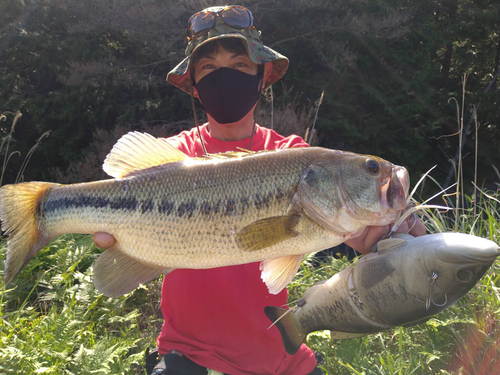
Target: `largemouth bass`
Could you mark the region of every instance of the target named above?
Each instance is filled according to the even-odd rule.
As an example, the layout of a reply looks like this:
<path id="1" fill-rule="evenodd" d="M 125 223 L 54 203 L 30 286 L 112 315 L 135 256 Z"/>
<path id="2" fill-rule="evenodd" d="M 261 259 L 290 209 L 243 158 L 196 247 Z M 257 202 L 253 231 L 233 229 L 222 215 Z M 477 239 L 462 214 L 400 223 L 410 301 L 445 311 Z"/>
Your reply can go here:
<path id="1" fill-rule="evenodd" d="M 266 315 L 279 328 L 287 353 L 294 354 L 298 349 L 308 333 L 320 330 L 331 330 L 331 337 L 337 339 L 349 339 L 387 330 L 397 326 L 407 326 L 422 323 L 434 315 L 445 310 L 467 293 L 480 279 L 500 254 L 500 248 L 494 242 L 475 236 L 456 233 L 441 233 L 416 237 L 406 234 L 395 234 L 393 238 L 382 240 L 377 243 L 378 252 L 361 257 L 356 264 L 341 271 L 325 282 L 321 282 L 306 290 L 295 311 L 269 306 L 265 308 Z"/>
<path id="2" fill-rule="evenodd" d="M 389 224 L 405 208 L 409 185 L 407 170 L 377 157 L 320 148 L 298 148 L 267 152 L 218 154 L 207 158 L 190 158 L 164 141 L 142 133 L 132 132 L 122 137 L 107 156 L 103 168 L 113 179 L 94 182 L 65 185 L 43 182 L 31 182 L 3 186 L 0 190 L 0 216 L 3 230 L 9 235 L 4 283 L 9 283 L 39 250 L 57 236 L 68 233 L 84 233 L 107 232 L 115 236 L 116 244 L 101 254 L 94 265 L 94 282 L 98 290 L 108 296 L 119 296 L 160 275 L 178 268 L 211 268 L 262 261 L 262 276 L 271 293 L 279 293 L 293 277 L 305 253 L 317 251 L 336 245 L 360 233 L 366 226 Z"/>

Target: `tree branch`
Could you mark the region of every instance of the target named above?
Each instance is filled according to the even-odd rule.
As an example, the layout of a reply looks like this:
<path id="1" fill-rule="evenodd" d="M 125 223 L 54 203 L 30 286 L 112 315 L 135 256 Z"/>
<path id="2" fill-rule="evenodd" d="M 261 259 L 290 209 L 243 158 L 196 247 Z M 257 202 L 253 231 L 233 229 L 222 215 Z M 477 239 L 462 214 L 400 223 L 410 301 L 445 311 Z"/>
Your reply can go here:
<path id="1" fill-rule="evenodd" d="M 304 38 L 317 33 L 320 32 L 338 30 L 337 28 L 331 27 L 327 27 L 325 28 L 319 28 L 312 30 L 309 32 L 297 34 L 298 35 L 288 38 L 286 38 L 276 42 L 269 45 L 270 48 L 274 48 L 279 45 L 288 42 L 302 38 Z"/>

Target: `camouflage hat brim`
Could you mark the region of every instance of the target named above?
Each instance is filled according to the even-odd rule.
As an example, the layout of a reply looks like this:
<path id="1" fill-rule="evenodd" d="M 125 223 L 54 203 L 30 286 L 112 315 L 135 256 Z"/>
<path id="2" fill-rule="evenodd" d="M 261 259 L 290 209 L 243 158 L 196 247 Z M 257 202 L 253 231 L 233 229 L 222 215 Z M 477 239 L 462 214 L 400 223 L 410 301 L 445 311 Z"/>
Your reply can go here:
<path id="1" fill-rule="evenodd" d="M 242 41 L 252 61 L 258 64 L 263 64 L 268 62 L 272 62 L 272 71 L 268 76 L 265 83 L 265 89 L 282 77 L 288 69 L 289 59 L 282 55 L 253 38 L 247 37 L 240 33 L 230 33 L 220 34 L 207 38 L 195 46 L 192 51 L 185 51 L 190 54 L 168 73 L 166 80 L 173 85 L 187 93 L 190 94 L 191 90 L 190 65 L 191 57 L 194 52 L 203 45 L 212 41 L 224 38 L 238 38 Z"/>

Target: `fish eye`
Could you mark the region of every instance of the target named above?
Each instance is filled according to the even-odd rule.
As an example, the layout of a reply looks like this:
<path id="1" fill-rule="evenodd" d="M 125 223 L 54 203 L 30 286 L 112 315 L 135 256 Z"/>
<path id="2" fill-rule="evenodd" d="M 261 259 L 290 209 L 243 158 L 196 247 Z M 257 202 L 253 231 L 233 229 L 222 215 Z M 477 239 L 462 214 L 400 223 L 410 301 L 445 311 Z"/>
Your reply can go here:
<path id="1" fill-rule="evenodd" d="M 463 282 L 467 282 L 471 281 L 473 277 L 473 273 L 471 270 L 465 269 L 461 269 L 458 273 L 457 275 L 459 280 Z"/>
<path id="2" fill-rule="evenodd" d="M 365 165 L 367 169 L 370 173 L 375 174 L 379 172 L 379 164 L 376 160 L 369 158 L 365 160 Z"/>

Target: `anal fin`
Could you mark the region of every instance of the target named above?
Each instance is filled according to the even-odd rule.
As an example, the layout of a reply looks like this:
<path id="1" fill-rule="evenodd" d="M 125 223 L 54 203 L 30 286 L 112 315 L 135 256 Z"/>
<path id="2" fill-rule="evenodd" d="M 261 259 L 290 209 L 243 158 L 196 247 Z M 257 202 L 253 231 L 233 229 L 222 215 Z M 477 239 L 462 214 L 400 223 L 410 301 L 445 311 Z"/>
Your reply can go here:
<path id="1" fill-rule="evenodd" d="M 266 260 L 261 262 L 260 269 L 262 271 L 261 276 L 262 280 L 266 283 L 268 289 L 271 294 L 277 294 L 287 286 L 289 282 L 291 282 L 298 270 L 301 264 L 304 255 L 299 255 L 295 255 L 277 258 L 278 259 Z"/>
<path id="2" fill-rule="evenodd" d="M 321 280 L 312 286 L 307 289 L 303 294 L 303 299 L 307 302 L 316 292 L 320 290 L 320 288 L 329 280 Z"/>
<path id="3" fill-rule="evenodd" d="M 351 339 L 365 336 L 371 333 L 354 333 L 344 332 L 334 331 L 330 331 L 330 337 L 333 339 L 340 340 Z"/>
<path id="4" fill-rule="evenodd" d="M 430 318 L 431 317 L 426 317 L 420 320 L 416 320 L 416 321 L 404 324 L 402 324 L 402 327 L 411 327 L 411 326 L 423 324 L 427 322 Z"/>
<path id="5" fill-rule="evenodd" d="M 174 269 L 161 269 L 144 264 L 125 254 L 121 251 L 117 243 L 100 255 L 96 261 L 93 268 L 94 272 L 94 284 L 97 290 L 108 297 L 117 297 L 130 292 L 136 288 L 141 284 L 144 284 L 154 279 L 162 274 L 167 274 Z"/>

